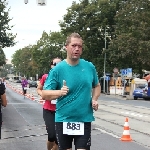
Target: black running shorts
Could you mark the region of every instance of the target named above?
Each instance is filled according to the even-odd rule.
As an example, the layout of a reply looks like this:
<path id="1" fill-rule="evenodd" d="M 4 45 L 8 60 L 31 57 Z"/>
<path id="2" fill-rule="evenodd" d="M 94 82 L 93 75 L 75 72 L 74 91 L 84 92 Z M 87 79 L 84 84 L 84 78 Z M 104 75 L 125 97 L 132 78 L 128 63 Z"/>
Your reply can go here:
<path id="1" fill-rule="evenodd" d="M 90 150 L 91 142 L 91 122 L 85 122 L 84 125 L 84 135 L 71 135 L 63 134 L 63 122 L 57 122 L 55 123 L 56 131 L 56 135 L 58 143 L 59 149 L 60 150 L 62 150 L 72 148 L 72 143 L 74 139 L 75 150 L 76 149 L 83 149 Z"/>

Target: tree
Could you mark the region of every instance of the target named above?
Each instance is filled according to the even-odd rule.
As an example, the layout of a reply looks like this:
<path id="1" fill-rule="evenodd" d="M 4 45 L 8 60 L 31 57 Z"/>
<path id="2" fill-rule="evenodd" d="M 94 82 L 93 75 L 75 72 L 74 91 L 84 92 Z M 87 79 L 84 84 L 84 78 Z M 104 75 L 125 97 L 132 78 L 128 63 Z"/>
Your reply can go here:
<path id="1" fill-rule="evenodd" d="M 63 46 L 64 42 L 64 38 L 63 34 L 62 34 L 59 32 L 50 32 L 49 34 L 45 32 L 43 32 L 42 37 L 38 40 L 36 45 L 34 46 L 32 50 L 33 58 L 34 59 L 38 66 L 38 70 L 36 71 L 40 74 L 47 73 L 49 71 L 50 67 L 50 62 L 53 58 L 60 57 L 61 59 L 62 55 L 62 52 L 60 51 Z"/>
<path id="2" fill-rule="evenodd" d="M 1 65 L 6 64 L 5 59 L 6 61 L 5 55 L 2 49 L 0 47 L 0 66 L 3 66 Z"/>
<path id="3" fill-rule="evenodd" d="M 0 53 L 1 51 L 0 56 L 0 65 L 1 67 L 4 63 L 5 65 L 5 59 L 6 61 L 5 55 L 2 48 L 13 46 L 15 44 L 14 39 L 15 39 L 15 35 L 13 35 L 10 31 L 12 27 L 13 26 L 9 26 L 9 22 L 12 20 L 9 18 L 9 9 L 7 10 L 6 8 L 7 4 L 6 0 L 1 0 L 0 3 Z"/>
<path id="4" fill-rule="evenodd" d="M 115 20 L 116 24 L 115 27 L 115 31 L 116 37 L 111 43 L 110 48 L 109 46 L 110 59 L 116 66 L 125 68 L 129 67 L 133 68 L 134 72 L 141 73 L 142 73 L 142 69 L 146 69 L 150 68 L 150 58 L 149 60 L 150 52 L 150 35 L 147 33 L 150 33 L 150 4 L 149 0 L 132 0 L 128 1 L 124 1 L 120 2 L 120 8 L 116 15 Z"/>
<path id="5" fill-rule="evenodd" d="M 33 77 L 37 74 L 42 75 L 40 74 L 48 73 L 48 72 L 50 69 L 50 61 L 54 58 L 59 57 L 61 58 L 63 54 L 61 51 L 60 51 L 63 46 L 64 42 L 64 36 L 62 33 L 58 32 L 50 32 L 49 34 L 44 31 L 41 38 L 39 39 L 35 45 L 30 45 L 16 51 L 14 55 L 13 56 L 12 62 L 14 65 L 17 72 L 20 72 L 21 75 L 26 75 L 27 77 L 31 76 Z"/>
<path id="6" fill-rule="evenodd" d="M 23 75 L 22 76 L 26 75 L 24 76 L 29 76 L 30 73 L 28 73 L 32 71 L 31 63 L 30 65 L 31 59 L 31 54 L 32 56 L 31 51 L 31 46 L 29 46 L 31 45 L 27 46 L 23 48 L 16 51 L 13 55 L 13 57 L 12 62 L 15 68 L 15 72 L 16 70 L 17 74 Z"/>
<path id="7" fill-rule="evenodd" d="M 13 26 L 10 26 L 9 23 L 12 19 L 9 18 L 9 11 L 10 9 L 7 10 L 6 7 L 8 5 L 6 1 L 7 0 L 1 0 L 0 3 L 0 21 L 1 19 L 0 24 L 0 47 L 4 48 L 5 47 L 9 47 L 14 45 L 15 44 L 14 39 L 15 39 L 15 35 L 14 35 L 10 32 L 9 32 Z"/>

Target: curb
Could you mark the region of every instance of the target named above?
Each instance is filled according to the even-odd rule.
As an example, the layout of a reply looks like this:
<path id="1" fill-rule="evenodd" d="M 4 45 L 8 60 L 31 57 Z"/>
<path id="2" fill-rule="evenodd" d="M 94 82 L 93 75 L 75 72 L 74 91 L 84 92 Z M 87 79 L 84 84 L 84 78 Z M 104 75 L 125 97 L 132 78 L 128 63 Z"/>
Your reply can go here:
<path id="1" fill-rule="evenodd" d="M 37 101 L 36 102 L 43 105 L 45 101 L 45 99 L 44 101 L 41 97 L 39 98 L 35 98 L 37 97 L 33 96 L 33 94 L 29 93 L 30 94 L 26 94 L 25 97 L 33 101 Z M 23 95 L 23 94 L 22 90 L 19 89 L 12 86 L 11 84 L 7 83 L 6 86 L 11 89 L 15 92 L 21 95 Z"/>

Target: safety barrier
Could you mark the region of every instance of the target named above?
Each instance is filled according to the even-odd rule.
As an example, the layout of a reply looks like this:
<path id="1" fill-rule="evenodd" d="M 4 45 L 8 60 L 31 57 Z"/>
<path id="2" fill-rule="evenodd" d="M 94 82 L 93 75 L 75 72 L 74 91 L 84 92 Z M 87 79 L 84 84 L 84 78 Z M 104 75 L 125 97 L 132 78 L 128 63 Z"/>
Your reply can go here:
<path id="1" fill-rule="evenodd" d="M 45 99 L 44 101 L 41 96 L 38 95 L 38 97 L 35 97 L 32 93 L 28 92 L 25 96 L 31 100 L 33 101 L 37 101 L 38 103 L 43 105 L 45 103 Z M 6 84 L 7 87 L 11 89 L 17 93 L 21 95 L 23 95 L 23 93 L 22 88 L 14 87 L 12 85 L 8 84 Z"/>
<path id="2" fill-rule="evenodd" d="M 117 87 L 113 86 L 110 86 L 110 94 L 115 95 L 115 94 L 118 95 L 123 95 L 124 93 L 124 87 L 116 86 Z"/>

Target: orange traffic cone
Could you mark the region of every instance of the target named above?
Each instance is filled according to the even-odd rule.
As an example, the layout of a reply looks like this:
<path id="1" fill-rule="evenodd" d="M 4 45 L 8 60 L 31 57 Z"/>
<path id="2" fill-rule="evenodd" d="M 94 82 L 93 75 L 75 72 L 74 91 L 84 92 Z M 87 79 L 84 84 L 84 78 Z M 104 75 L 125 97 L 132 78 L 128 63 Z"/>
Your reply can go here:
<path id="1" fill-rule="evenodd" d="M 32 100 L 34 100 L 33 93 L 31 99 Z"/>
<path id="2" fill-rule="evenodd" d="M 120 140 L 123 141 L 132 141 L 131 136 L 130 138 L 129 127 L 128 118 L 126 118 L 124 126 L 124 129 L 123 134 Z"/>
<path id="3" fill-rule="evenodd" d="M 30 94 L 28 94 L 28 98 L 30 99 Z"/>
<path id="4" fill-rule="evenodd" d="M 30 94 L 26 94 L 27 98 L 30 98 Z"/>
<path id="5" fill-rule="evenodd" d="M 44 104 L 45 100 L 44 101 L 41 97 L 39 101 L 40 104 Z"/>

